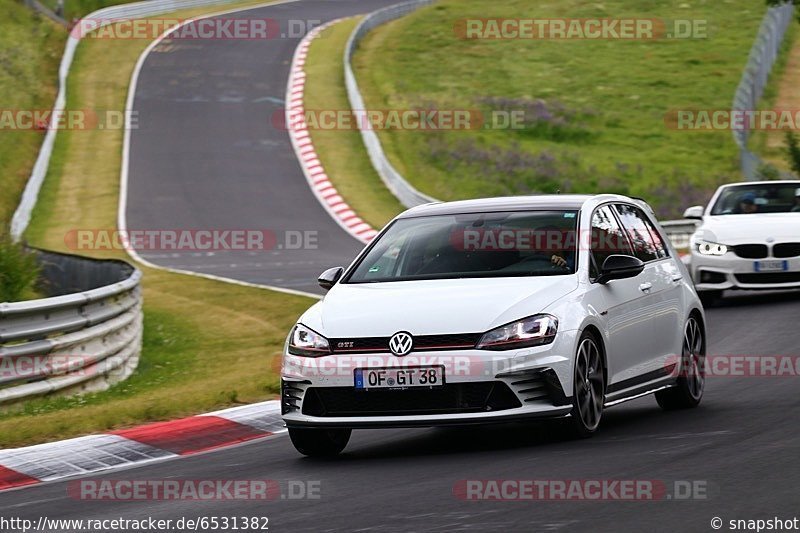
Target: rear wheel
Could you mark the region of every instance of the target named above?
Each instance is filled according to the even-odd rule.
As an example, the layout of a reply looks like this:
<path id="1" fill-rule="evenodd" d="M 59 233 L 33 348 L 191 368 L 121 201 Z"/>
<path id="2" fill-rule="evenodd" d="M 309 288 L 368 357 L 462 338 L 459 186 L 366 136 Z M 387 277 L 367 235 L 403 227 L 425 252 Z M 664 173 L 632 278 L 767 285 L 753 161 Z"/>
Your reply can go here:
<path id="1" fill-rule="evenodd" d="M 352 430 L 348 429 L 289 428 L 288 430 L 291 441 L 297 451 L 304 455 L 315 457 L 329 457 L 337 455 L 344 450 L 349 441 Z"/>
<path id="2" fill-rule="evenodd" d="M 656 393 L 656 400 L 661 407 L 666 410 L 692 408 L 698 406 L 703 396 L 705 381 L 705 340 L 703 330 L 698 321 L 695 317 L 689 317 L 685 327 L 679 373 L 676 386 Z"/>
<path id="3" fill-rule="evenodd" d="M 575 437 L 586 438 L 595 433 L 600 423 L 602 416 L 605 399 L 605 378 L 600 348 L 594 336 L 590 333 L 584 332 L 580 339 L 576 355 L 573 385 L 573 406 L 569 420 L 571 432 Z"/>

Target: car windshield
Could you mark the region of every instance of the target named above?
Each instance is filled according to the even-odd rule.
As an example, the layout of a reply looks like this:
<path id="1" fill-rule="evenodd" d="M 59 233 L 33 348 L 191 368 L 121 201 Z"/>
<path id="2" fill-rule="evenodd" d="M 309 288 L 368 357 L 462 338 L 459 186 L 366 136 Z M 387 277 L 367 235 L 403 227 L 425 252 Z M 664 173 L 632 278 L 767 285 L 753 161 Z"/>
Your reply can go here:
<path id="1" fill-rule="evenodd" d="M 724 188 L 715 203 L 711 211 L 711 215 L 754 214 L 761 213 L 783 213 L 792 212 L 800 214 L 800 182 L 787 183 L 738 185 Z"/>
<path id="2" fill-rule="evenodd" d="M 396 220 L 383 235 L 379 237 L 344 283 L 360 283 L 438 279 L 490 277 L 567 275 L 575 272 L 577 243 L 576 239 L 577 211 L 527 211 L 440 215 Z"/>

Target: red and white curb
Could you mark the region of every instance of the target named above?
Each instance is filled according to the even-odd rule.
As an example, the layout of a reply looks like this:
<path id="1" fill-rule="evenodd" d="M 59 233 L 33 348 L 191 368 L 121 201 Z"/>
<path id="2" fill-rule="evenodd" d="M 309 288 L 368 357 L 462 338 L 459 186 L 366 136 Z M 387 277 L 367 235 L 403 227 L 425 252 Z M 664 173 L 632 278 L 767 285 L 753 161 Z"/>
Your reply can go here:
<path id="1" fill-rule="evenodd" d="M 306 76 L 304 67 L 311 42 L 330 26 L 343 20 L 343 18 L 330 21 L 313 29 L 301 41 L 294 53 L 287 89 L 286 100 L 285 121 L 293 147 L 308 182 L 317 199 L 339 225 L 357 239 L 367 244 L 378 232 L 357 215 L 337 191 L 326 173 L 314 147 L 305 118 L 304 95 Z"/>
<path id="2" fill-rule="evenodd" d="M 286 432 L 281 418 L 279 401 L 268 401 L 166 422 L 159 422 L 133 428 L 16 449 L 0 450 L 0 491 L 39 483 L 95 473 L 204 452 Z"/>

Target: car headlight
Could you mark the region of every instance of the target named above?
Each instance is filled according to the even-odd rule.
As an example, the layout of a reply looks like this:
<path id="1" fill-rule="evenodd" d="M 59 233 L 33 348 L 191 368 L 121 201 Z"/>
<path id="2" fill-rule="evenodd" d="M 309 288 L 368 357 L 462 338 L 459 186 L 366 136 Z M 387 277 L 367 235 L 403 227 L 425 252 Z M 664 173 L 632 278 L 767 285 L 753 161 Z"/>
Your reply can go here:
<path id="1" fill-rule="evenodd" d="M 695 248 L 701 255 L 720 256 L 727 254 L 728 248 L 726 245 L 699 239 L 695 241 Z"/>
<path id="2" fill-rule="evenodd" d="M 548 344 L 553 342 L 557 331 L 558 321 L 555 317 L 545 314 L 539 314 L 494 329 L 484 334 L 477 345 L 477 349 L 498 350 L 507 350 Z"/>
<path id="3" fill-rule="evenodd" d="M 293 355 L 297 355 L 309 357 L 319 357 L 331 354 L 329 343 L 327 339 L 304 325 L 298 323 L 293 329 L 289 337 L 288 352 Z"/>

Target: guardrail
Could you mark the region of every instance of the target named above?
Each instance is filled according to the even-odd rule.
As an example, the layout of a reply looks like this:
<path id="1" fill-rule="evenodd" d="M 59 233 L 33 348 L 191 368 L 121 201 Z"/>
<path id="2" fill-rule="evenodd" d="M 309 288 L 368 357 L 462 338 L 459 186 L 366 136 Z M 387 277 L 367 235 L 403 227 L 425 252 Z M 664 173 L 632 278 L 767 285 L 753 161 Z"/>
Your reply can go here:
<path id="1" fill-rule="evenodd" d="M 436 0 L 413 0 L 373 12 L 362 19 L 350 36 L 345 48 L 344 59 L 345 82 L 349 101 L 354 114 L 365 146 L 373 166 L 387 188 L 397 197 L 401 204 L 408 208 L 437 200 L 422 193 L 415 188 L 395 169 L 386 156 L 376 133 L 363 125 L 368 123 L 363 116 L 366 112 L 366 107 L 353 71 L 351 61 L 352 55 L 364 36 L 372 29 L 380 25 L 403 16 L 423 6 L 431 4 Z"/>
<path id="2" fill-rule="evenodd" d="M 783 5 L 769 8 L 763 20 L 754 44 L 752 48 L 740 82 L 735 93 L 732 106 L 732 112 L 744 112 L 750 110 L 755 110 L 766 86 L 768 78 L 776 60 L 787 29 L 793 19 L 794 7 L 791 2 Z M 733 129 L 734 140 L 740 151 L 740 167 L 747 180 L 758 180 L 758 170 L 762 163 L 760 158 L 748 149 L 747 145 L 750 135 L 750 128 Z"/>
<path id="3" fill-rule="evenodd" d="M 700 223 L 700 220 L 682 219 L 684 220 L 661 221 L 660 224 L 676 249 L 685 249 L 689 248 L 689 243 L 691 235 L 695 232 Z"/>
<path id="4" fill-rule="evenodd" d="M 40 14 L 48 18 L 54 22 L 68 28 L 69 24 L 65 19 L 37 0 L 23 0 L 26 6 Z"/>
<path id="5" fill-rule="evenodd" d="M 42 277 L 48 282 L 41 288 L 52 297 L 35 300 L 0 304 L 0 405 L 55 392 L 70 393 L 101 390 L 128 377 L 136 368 L 140 356 L 142 339 L 142 301 L 140 285 L 141 271 L 123 261 L 94 259 L 33 249 L 42 270 Z"/>
<path id="6" fill-rule="evenodd" d="M 212 5 L 221 5 L 233 2 L 237 0 L 147 0 L 143 1 L 112 6 L 95 11 L 83 18 L 98 21 L 97 28 L 116 22 L 168 13 L 182 9 Z M 22 195 L 19 205 L 12 218 L 10 233 L 13 240 L 19 240 L 27 227 L 47 171 L 58 128 L 51 128 L 47 131 L 32 171 Z M 76 49 L 80 41 L 80 32 L 71 32 L 66 43 L 59 69 L 58 76 L 59 89 L 52 111 L 52 119 L 55 123 L 63 115 L 66 105 L 66 82 Z"/>

